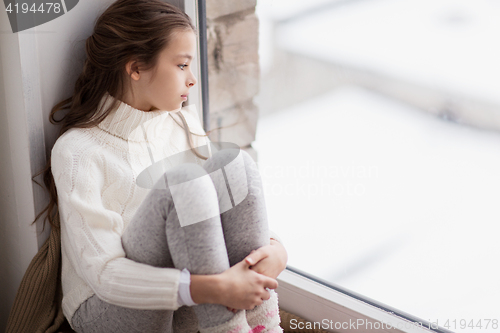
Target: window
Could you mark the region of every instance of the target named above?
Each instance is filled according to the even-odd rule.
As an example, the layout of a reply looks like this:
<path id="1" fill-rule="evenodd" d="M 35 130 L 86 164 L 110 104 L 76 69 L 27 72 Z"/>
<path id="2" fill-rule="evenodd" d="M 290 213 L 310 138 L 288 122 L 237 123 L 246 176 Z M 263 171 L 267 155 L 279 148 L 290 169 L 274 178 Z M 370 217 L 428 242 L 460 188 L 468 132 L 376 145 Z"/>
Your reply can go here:
<path id="1" fill-rule="evenodd" d="M 500 257 L 495 228 L 500 216 L 496 206 L 500 182 L 498 149 L 500 141 L 500 92 L 495 80 L 499 71 L 497 48 L 491 42 L 500 30 L 498 19 L 500 5 L 491 1 L 328 1 L 274 1 L 257 3 L 257 10 L 261 24 L 261 52 L 262 78 L 259 99 L 260 117 L 254 146 L 259 153 L 259 164 L 263 178 L 271 227 L 283 238 L 289 252 L 289 265 L 320 279 L 452 331 L 470 332 L 472 328 L 494 333 L 498 317 L 497 309 L 499 269 L 493 263 Z"/>

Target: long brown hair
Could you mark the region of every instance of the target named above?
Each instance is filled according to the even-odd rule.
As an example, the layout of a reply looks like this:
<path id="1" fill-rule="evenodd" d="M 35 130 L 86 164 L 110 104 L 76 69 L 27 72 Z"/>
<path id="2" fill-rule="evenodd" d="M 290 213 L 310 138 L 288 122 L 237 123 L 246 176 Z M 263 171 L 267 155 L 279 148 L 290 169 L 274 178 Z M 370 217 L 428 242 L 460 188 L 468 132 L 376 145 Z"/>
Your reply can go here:
<path id="1" fill-rule="evenodd" d="M 62 124 L 58 137 L 71 128 L 86 128 L 95 126 L 105 119 L 108 114 L 118 106 L 125 92 L 126 73 L 125 66 L 132 59 L 137 60 L 143 70 L 155 69 L 159 54 L 168 44 L 173 31 L 177 29 L 190 29 L 194 32 L 195 28 L 191 22 L 189 16 L 176 7 L 160 0 L 118 0 L 109 6 L 96 21 L 92 35 L 86 39 L 85 48 L 87 56 L 81 73 L 76 81 L 72 97 L 57 103 L 50 112 L 49 119 L 52 124 Z M 37 215 L 33 223 L 43 214 L 46 213 L 43 224 L 48 220 L 52 228 L 59 228 L 57 201 L 57 192 L 51 169 L 51 161 L 49 157 L 45 168 L 34 176 L 32 180 L 41 186 L 34 178 L 43 172 L 43 181 L 50 195 L 50 200 L 46 208 Z M 191 136 L 191 132 L 183 115 L 179 112 L 184 128 L 190 148 L 199 158 L 208 159 L 194 148 Z M 99 104 L 106 91 L 116 99 L 107 109 L 98 110 Z M 55 113 L 65 109 L 70 109 L 61 119 L 56 120 Z"/>

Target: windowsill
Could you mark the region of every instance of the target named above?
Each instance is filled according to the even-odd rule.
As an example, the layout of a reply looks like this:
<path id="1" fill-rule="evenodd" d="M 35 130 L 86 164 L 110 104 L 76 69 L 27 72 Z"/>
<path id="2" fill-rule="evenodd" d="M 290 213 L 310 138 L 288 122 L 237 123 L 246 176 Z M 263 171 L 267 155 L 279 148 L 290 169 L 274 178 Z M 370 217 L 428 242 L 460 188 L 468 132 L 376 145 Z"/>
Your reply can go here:
<path id="1" fill-rule="evenodd" d="M 279 296 L 279 305 L 282 310 L 292 313 L 309 321 L 313 326 L 315 321 L 317 326 L 311 328 L 321 328 L 330 332 L 403 332 L 407 333 L 438 332 L 450 332 L 434 326 L 429 330 L 429 323 L 422 321 L 421 326 L 390 311 L 385 310 L 372 304 L 377 302 L 363 297 L 367 302 L 347 294 L 352 292 L 336 290 L 343 288 L 337 287 L 333 288 L 308 278 L 287 268 L 278 277 L 279 286 L 276 290 Z M 308 327 L 299 327 L 294 323 L 292 324 L 298 329 L 307 329 Z M 403 314 L 399 311 L 397 312 L 408 317 L 412 316 Z M 381 304 L 382 307 L 389 308 Z"/>

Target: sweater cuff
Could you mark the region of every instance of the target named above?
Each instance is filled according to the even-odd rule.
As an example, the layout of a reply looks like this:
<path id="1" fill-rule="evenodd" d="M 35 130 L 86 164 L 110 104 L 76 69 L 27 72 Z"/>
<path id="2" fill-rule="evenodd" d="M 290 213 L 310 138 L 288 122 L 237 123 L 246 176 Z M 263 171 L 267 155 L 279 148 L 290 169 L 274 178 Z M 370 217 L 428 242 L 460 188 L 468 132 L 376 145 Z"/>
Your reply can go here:
<path id="1" fill-rule="evenodd" d="M 269 234 L 271 239 L 273 239 L 277 241 L 283 245 L 284 245 L 282 239 L 275 233 L 271 230 L 269 230 Z"/>
<path id="2" fill-rule="evenodd" d="M 190 272 L 185 268 L 181 271 L 180 276 L 177 302 L 179 307 L 180 307 L 184 305 L 191 306 L 196 305 L 198 304 L 194 302 L 191 297 L 190 290 Z"/>

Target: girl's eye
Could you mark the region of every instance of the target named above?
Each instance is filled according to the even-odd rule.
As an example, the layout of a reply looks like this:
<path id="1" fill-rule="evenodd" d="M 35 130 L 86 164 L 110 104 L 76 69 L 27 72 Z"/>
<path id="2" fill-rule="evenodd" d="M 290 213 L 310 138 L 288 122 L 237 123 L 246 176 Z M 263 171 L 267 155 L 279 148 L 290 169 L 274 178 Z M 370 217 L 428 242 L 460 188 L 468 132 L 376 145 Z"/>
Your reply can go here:
<path id="1" fill-rule="evenodd" d="M 189 66 L 186 64 L 182 64 L 177 66 L 181 68 L 181 70 L 185 69 L 183 68 Z"/>

